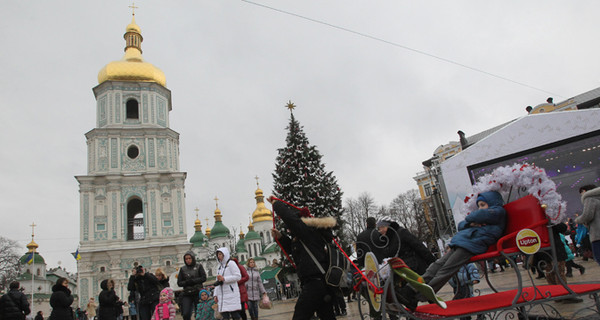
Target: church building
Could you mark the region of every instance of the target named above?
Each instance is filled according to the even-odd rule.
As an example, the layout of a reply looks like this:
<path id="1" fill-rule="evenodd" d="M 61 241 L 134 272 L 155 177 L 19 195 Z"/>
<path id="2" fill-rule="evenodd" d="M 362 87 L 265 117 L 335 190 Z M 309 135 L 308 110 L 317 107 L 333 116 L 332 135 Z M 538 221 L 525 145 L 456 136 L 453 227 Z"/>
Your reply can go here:
<path id="1" fill-rule="evenodd" d="M 214 276 L 217 269 L 215 251 L 220 247 L 228 247 L 233 254 L 236 255 L 240 264 L 245 265 L 249 258 L 253 258 L 258 268 L 270 270 L 273 263 L 279 261 L 281 253 L 280 249 L 272 237 L 270 231 L 273 227 L 272 212 L 265 207 L 263 191 L 258 187 L 255 192 L 256 208 L 252 214 L 252 218 L 248 226 L 248 231 L 245 235 L 241 229 L 236 243 L 235 241 L 235 235 L 232 235 L 229 229 L 222 223 L 222 213 L 217 204 L 214 214 L 215 223 L 212 229 L 207 226 L 205 235 L 202 232 L 202 225 L 198 216 L 195 222 L 195 234 L 189 239 L 192 245 L 192 249 L 197 256 L 197 260 L 202 263 L 207 273 L 208 278 Z"/>
<path id="2" fill-rule="evenodd" d="M 78 290 L 82 303 L 99 294 L 101 281 L 108 278 L 115 279 L 118 296 L 126 299 L 129 294 L 126 289 L 130 272 L 134 267 L 141 265 L 152 272 L 160 266 L 168 275 L 183 264 L 183 255 L 190 247 L 186 231 L 185 186 L 186 173 L 180 171 L 179 150 L 179 134 L 170 128 L 169 114 L 172 110 L 171 91 L 167 88 L 165 74 L 158 68 L 143 60 L 141 44 L 143 39 L 140 27 L 135 23 L 135 14 L 124 32 L 125 52 L 122 59 L 108 63 L 98 72 L 98 85 L 94 87 L 96 126 L 85 134 L 87 142 L 87 175 L 75 176 L 79 184 L 80 200 L 80 249 L 81 259 L 78 264 L 79 280 Z"/>

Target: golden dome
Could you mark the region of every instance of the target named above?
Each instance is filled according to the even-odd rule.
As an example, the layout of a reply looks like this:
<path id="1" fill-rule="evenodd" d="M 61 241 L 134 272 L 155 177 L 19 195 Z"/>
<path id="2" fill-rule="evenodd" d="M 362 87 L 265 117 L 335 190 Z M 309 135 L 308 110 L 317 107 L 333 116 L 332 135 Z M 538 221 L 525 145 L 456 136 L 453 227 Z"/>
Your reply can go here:
<path id="1" fill-rule="evenodd" d="M 132 21 L 126 28 L 126 32 L 136 32 L 140 34 L 141 34 L 141 30 L 140 28 L 135 22 L 134 16 L 133 15 Z"/>
<path id="2" fill-rule="evenodd" d="M 33 241 L 33 238 L 32 240 L 26 247 L 30 250 L 27 252 L 35 252 L 35 250 L 39 247 L 38 244 Z"/>
<path id="3" fill-rule="evenodd" d="M 256 208 L 252 215 L 252 219 L 254 223 L 264 221 L 272 221 L 272 214 L 270 210 L 265 207 L 264 200 L 263 192 L 259 187 L 255 192 L 255 197 L 257 204 Z"/>
<path id="4" fill-rule="evenodd" d="M 131 23 L 126 28 L 126 32 L 123 37 L 126 41 L 125 54 L 121 60 L 110 62 L 101 69 L 98 74 L 98 80 L 99 84 L 109 80 L 128 81 L 133 81 L 154 82 L 166 87 L 166 79 L 165 75 L 160 69 L 149 63 L 145 62 L 142 57 L 141 43 L 143 40 L 139 26 L 135 22 L 134 16 Z"/>
<path id="5" fill-rule="evenodd" d="M 201 231 L 202 225 L 201 226 L 201 222 L 198 218 L 195 220 L 194 227 L 196 231 Z"/>

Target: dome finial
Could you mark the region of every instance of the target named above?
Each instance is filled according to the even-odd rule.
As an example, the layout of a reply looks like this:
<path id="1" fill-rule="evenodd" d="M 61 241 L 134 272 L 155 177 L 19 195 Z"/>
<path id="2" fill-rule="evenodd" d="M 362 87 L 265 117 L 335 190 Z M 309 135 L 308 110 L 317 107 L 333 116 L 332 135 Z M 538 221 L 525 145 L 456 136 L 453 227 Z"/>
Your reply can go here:
<path id="1" fill-rule="evenodd" d="M 201 231 L 201 226 L 202 228 L 201 222 L 199 218 L 199 210 L 197 206 L 194 210 L 195 212 L 196 210 L 196 219 L 194 225 L 196 231 Z"/>
<path id="2" fill-rule="evenodd" d="M 29 250 L 29 252 L 35 252 L 35 251 L 39 246 L 35 243 L 34 238 L 34 229 L 37 225 L 36 226 L 34 222 L 30 225 L 32 228 L 32 235 L 31 233 L 32 238 L 31 242 L 26 246 Z"/>
<path id="3" fill-rule="evenodd" d="M 133 5 L 127 6 L 132 9 L 132 16 L 135 16 L 135 9 L 137 9 L 140 7 L 135 6 L 135 4 L 133 1 L 132 4 Z"/>
<path id="4" fill-rule="evenodd" d="M 255 177 L 255 178 L 257 186 L 257 190 L 259 187 L 259 178 L 257 174 Z"/>

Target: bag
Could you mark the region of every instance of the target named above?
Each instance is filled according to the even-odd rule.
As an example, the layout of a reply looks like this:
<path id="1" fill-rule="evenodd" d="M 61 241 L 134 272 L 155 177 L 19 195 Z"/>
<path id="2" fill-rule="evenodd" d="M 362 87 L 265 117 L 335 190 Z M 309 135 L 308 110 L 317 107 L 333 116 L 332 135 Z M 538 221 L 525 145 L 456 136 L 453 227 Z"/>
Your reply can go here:
<path id="1" fill-rule="evenodd" d="M 325 275 L 325 280 L 326 284 L 336 287 L 344 286 L 347 280 L 346 275 L 348 267 L 348 261 L 343 253 L 339 249 L 338 247 L 330 243 L 328 243 L 326 248 L 329 255 L 329 267 Z"/>
<path id="2" fill-rule="evenodd" d="M 316 265 L 320 271 L 324 276 L 326 284 L 330 286 L 336 287 L 340 287 L 346 280 L 346 271 L 348 268 L 348 261 L 344 255 L 339 249 L 339 248 L 330 242 L 326 242 L 326 252 L 329 258 L 329 264 L 327 272 L 324 270 L 322 266 L 304 243 L 304 242 L 300 240 L 301 243 Z"/>
<path id="3" fill-rule="evenodd" d="M 222 314 L 218 311 L 218 305 L 216 304 L 214 304 L 211 306 L 214 311 L 214 318 L 217 319 L 221 319 L 223 318 Z"/>
<path id="4" fill-rule="evenodd" d="M 268 295 L 265 294 L 261 300 L 259 304 L 259 308 L 262 309 L 271 309 L 272 307 L 272 303 L 269 298 Z"/>

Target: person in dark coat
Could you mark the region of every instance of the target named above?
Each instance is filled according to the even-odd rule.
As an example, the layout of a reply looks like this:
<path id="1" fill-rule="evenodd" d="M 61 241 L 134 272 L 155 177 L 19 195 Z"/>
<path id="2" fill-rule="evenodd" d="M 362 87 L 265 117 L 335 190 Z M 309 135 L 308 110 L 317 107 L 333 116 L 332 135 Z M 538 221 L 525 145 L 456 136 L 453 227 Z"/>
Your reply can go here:
<path id="1" fill-rule="evenodd" d="M 9 291 L 0 298 L 0 319 L 5 320 L 16 320 L 25 319 L 26 315 L 30 314 L 30 307 L 26 297 L 19 289 L 21 284 L 17 281 L 14 281 L 9 284 Z"/>
<path id="2" fill-rule="evenodd" d="M 116 320 L 119 308 L 122 304 L 119 298 L 116 294 L 114 290 L 114 280 L 110 279 L 102 281 L 100 286 L 102 290 L 99 295 L 99 305 L 98 320 Z"/>
<path id="3" fill-rule="evenodd" d="M 154 274 L 159 282 L 160 290 L 161 290 L 167 287 L 170 287 L 169 280 L 169 278 L 162 269 L 160 267 L 156 269 Z"/>
<path id="4" fill-rule="evenodd" d="M 73 319 L 73 311 L 71 306 L 75 298 L 71 295 L 71 291 L 68 287 L 68 279 L 60 277 L 62 278 L 57 279 L 56 284 L 52 288 L 53 293 L 50 298 L 50 306 L 52 307 L 52 311 L 50 315 L 50 320 L 66 320 Z"/>
<path id="5" fill-rule="evenodd" d="M 272 196 L 267 199 L 273 206 L 274 211 L 283 221 L 291 233 L 291 237 L 285 236 L 276 229 L 272 229 L 272 236 L 279 241 L 284 249 L 291 254 L 296 265 L 296 271 L 301 283 L 302 290 L 295 306 L 293 320 L 310 320 L 316 311 L 320 320 L 331 320 L 336 318 L 332 307 L 334 295 L 325 283 L 324 277 L 319 268 L 309 254 L 307 248 L 321 265 L 323 269 L 328 270 L 329 258 L 324 249 L 326 242 L 333 238 L 331 230 L 336 224 L 336 220 L 332 217 L 312 218 L 299 216 L 304 212 L 291 207 L 284 203 L 276 200 Z"/>
<path id="6" fill-rule="evenodd" d="M 376 225 L 379 232 L 380 232 L 387 244 L 383 250 L 384 257 L 399 257 L 414 271 L 422 275 L 435 260 L 435 258 L 429 249 L 417 238 L 405 228 L 402 227 L 388 216 L 384 216 L 378 220 Z"/>
<path id="7" fill-rule="evenodd" d="M 35 320 L 44 320 L 43 313 L 42 311 L 38 311 L 34 319 Z"/>
<path id="8" fill-rule="evenodd" d="M 182 315 L 184 320 L 190 320 L 193 312 L 198 302 L 199 296 L 199 292 L 206 280 L 206 274 L 202 265 L 196 261 L 195 254 L 191 250 L 184 253 L 184 266 L 181 267 L 177 278 L 177 285 L 183 288 L 183 292 L 180 297 L 180 306 Z"/>
<path id="9" fill-rule="evenodd" d="M 384 248 L 386 244 L 385 238 L 383 238 L 376 228 L 376 219 L 373 217 L 368 217 L 366 220 L 366 229 L 357 235 L 356 243 L 357 259 L 357 264 L 360 268 L 364 268 L 364 264 L 365 256 L 367 252 L 372 252 L 376 256 L 378 263 L 382 263 L 385 257 L 385 253 Z"/>
<path id="10" fill-rule="evenodd" d="M 143 266 L 139 265 L 132 272 L 132 274 L 129 279 L 128 290 L 137 292 L 140 296 L 139 302 L 136 306 L 139 317 L 140 320 L 150 320 L 152 313 L 159 301 L 160 290 L 159 289 L 159 280 L 151 273 L 147 272 Z"/>

